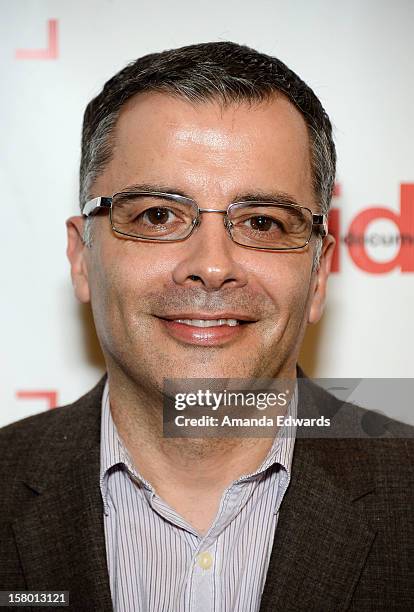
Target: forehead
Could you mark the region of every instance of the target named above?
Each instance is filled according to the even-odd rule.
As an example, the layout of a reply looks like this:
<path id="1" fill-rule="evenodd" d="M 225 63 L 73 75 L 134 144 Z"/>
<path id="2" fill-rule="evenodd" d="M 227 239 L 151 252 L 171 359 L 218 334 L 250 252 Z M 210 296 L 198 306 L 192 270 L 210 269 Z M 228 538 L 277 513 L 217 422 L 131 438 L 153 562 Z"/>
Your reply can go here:
<path id="1" fill-rule="evenodd" d="M 308 129 L 300 112 L 281 94 L 261 103 L 235 103 L 224 106 L 217 101 L 210 101 L 194 103 L 178 97 L 152 92 L 134 96 L 122 108 L 116 126 L 112 160 L 103 173 L 103 179 L 112 193 L 134 183 L 142 181 L 174 186 L 197 196 L 192 190 L 215 192 L 227 197 L 245 189 L 279 189 L 299 198 L 308 198 L 312 186 Z"/>

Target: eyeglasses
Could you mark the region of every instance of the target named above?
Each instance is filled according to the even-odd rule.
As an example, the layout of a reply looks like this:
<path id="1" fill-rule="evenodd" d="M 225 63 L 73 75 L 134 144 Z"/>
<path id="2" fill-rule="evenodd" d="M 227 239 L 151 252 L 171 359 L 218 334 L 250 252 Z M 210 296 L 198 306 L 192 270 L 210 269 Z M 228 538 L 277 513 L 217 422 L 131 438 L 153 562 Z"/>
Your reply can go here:
<path id="1" fill-rule="evenodd" d="M 226 210 L 200 208 L 195 201 L 190 198 L 176 194 L 153 191 L 118 192 L 111 197 L 95 197 L 85 204 L 83 215 L 89 217 L 103 210 L 109 210 L 111 226 L 114 232 L 140 241 L 163 242 L 175 242 L 187 239 L 201 223 L 201 213 L 224 213 L 224 225 L 231 239 L 239 245 L 256 249 L 279 251 L 303 248 L 308 244 L 315 229 L 323 238 L 327 233 L 327 215 L 314 213 L 307 207 L 287 203 L 248 201 L 231 203 Z"/>

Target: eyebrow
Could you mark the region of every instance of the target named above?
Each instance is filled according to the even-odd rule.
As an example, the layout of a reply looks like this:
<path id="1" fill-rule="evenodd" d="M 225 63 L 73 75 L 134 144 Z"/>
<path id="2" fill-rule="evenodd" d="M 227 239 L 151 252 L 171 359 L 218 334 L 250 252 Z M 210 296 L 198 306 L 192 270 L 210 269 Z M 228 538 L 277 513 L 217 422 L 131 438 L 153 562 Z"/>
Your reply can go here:
<path id="1" fill-rule="evenodd" d="M 173 195 L 175 194 L 189 199 L 193 199 L 187 194 L 181 190 L 170 185 L 160 184 L 155 184 L 144 183 L 140 184 L 134 184 L 128 185 L 116 193 L 124 193 L 129 192 L 133 193 L 138 192 L 157 192 L 169 194 Z"/>
<path id="2" fill-rule="evenodd" d="M 230 203 L 243 202 L 265 202 L 292 205 L 296 206 L 303 205 L 307 203 L 300 204 L 295 197 L 288 193 L 283 191 L 265 191 L 257 190 L 253 192 L 240 192 L 232 199 Z M 188 193 L 171 185 L 161 184 L 140 183 L 128 185 L 121 189 L 118 193 L 133 192 L 159 192 L 173 195 L 175 194 L 189 199 L 195 201 Z"/>
<path id="3" fill-rule="evenodd" d="M 245 193 L 240 193 L 236 195 L 234 202 L 265 202 L 282 204 L 295 205 L 297 206 L 300 205 L 294 196 L 283 191 L 275 191 L 269 192 L 255 191 L 257 192 Z"/>

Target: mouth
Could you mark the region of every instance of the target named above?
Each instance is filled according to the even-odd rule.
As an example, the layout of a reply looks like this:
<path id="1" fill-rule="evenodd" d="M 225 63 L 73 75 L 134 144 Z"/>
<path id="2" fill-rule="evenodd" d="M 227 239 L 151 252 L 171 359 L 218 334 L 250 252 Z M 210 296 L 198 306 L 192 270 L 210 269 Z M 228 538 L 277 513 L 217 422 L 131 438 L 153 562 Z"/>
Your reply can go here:
<path id="1" fill-rule="evenodd" d="M 186 344 L 191 344 L 209 346 L 216 346 L 230 342 L 240 337 L 249 325 L 258 321 L 246 315 L 237 313 L 216 313 L 212 314 L 196 313 L 179 313 L 179 314 L 160 316 L 158 318 L 169 335 Z"/>

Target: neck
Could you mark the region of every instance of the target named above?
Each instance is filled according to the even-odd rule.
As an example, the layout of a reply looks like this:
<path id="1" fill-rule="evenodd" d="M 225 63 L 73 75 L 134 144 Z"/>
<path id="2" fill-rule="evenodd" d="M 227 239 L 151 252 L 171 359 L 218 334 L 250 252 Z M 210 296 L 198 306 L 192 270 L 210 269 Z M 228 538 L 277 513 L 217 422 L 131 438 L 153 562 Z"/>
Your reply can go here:
<path id="1" fill-rule="evenodd" d="M 200 495 L 223 491 L 228 485 L 242 475 L 254 472 L 262 463 L 269 451 L 273 442 L 273 437 L 234 438 L 167 438 L 163 436 L 163 415 L 162 394 L 154 389 L 147 389 L 140 387 L 117 371 L 108 369 L 109 395 L 112 417 L 119 434 L 138 472 L 160 493 L 168 488 L 191 492 L 192 495 Z M 289 376 L 278 374 L 284 378 Z M 296 378 L 290 374 L 290 379 Z"/>

